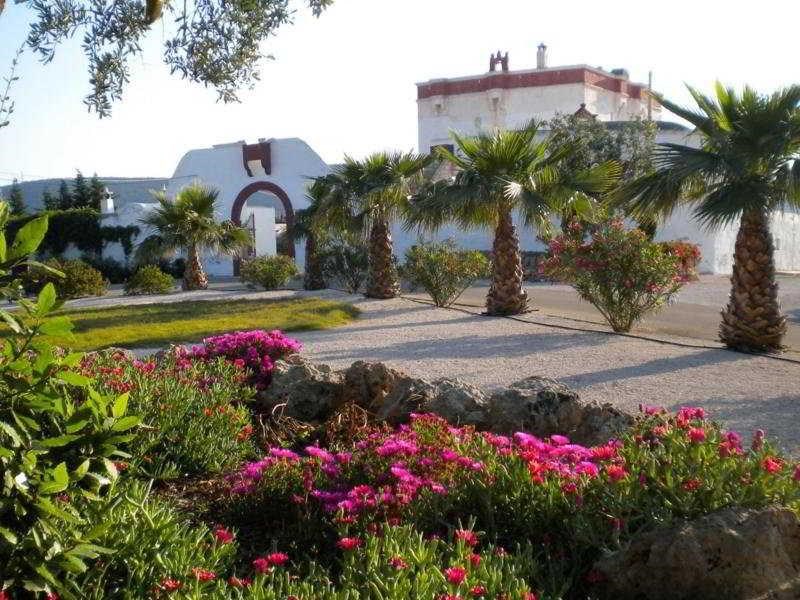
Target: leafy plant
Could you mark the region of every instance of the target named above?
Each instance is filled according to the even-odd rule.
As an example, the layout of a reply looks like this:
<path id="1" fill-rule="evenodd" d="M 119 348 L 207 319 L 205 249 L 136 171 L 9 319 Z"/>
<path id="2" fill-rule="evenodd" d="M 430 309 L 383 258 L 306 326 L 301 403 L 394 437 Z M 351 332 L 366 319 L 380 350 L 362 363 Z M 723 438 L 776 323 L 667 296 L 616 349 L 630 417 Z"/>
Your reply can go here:
<path id="1" fill-rule="evenodd" d="M 490 272 L 490 263 L 484 254 L 478 251 L 460 250 L 452 239 L 445 242 L 434 242 L 415 245 L 406 252 L 406 260 L 401 271 L 411 284 L 421 286 L 431 297 L 436 306 L 444 307 L 452 305 L 464 291 L 476 280 L 487 276 Z"/>
<path id="2" fill-rule="evenodd" d="M 25 287 L 27 291 L 35 293 L 40 290 L 48 283 L 52 283 L 55 287 L 58 297 L 64 299 L 70 299 L 88 296 L 102 296 L 107 292 L 108 283 L 99 271 L 82 260 L 70 260 L 50 259 L 43 264 L 48 268 L 33 265 L 28 271 L 25 277 Z M 54 275 L 55 271 L 61 275 Z"/>
<path id="3" fill-rule="evenodd" d="M 126 295 L 160 294 L 165 294 L 173 290 L 174 286 L 174 281 L 171 275 L 165 273 L 155 265 L 146 265 L 139 268 L 130 278 L 124 287 Z"/>
<path id="4" fill-rule="evenodd" d="M 132 270 L 127 266 L 119 261 L 109 257 L 105 258 L 90 254 L 86 254 L 81 258 L 91 266 L 99 271 L 103 277 L 112 284 L 119 284 L 124 283 L 129 279 L 132 274 Z"/>
<path id="5" fill-rule="evenodd" d="M 252 428 L 247 402 L 254 392 L 243 384 L 247 374 L 243 368 L 220 360 L 194 361 L 177 351 L 170 353 L 157 363 L 151 360 L 142 362 L 118 351 L 104 351 L 86 355 L 80 364 L 81 372 L 88 377 L 95 378 L 100 389 L 109 393 L 126 393 L 129 397 L 129 408 L 139 414 L 146 426 L 140 433 L 124 467 L 132 473 L 158 479 L 173 479 L 177 477 L 217 473 L 253 455 L 254 450 L 251 440 Z"/>
<path id="6" fill-rule="evenodd" d="M 326 277 L 339 283 L 350 293 L 358 293 L 362 288 L 367 277 L 369 262 L 367 248 L 360 239 L 353 235 L 343 234 L 337 239 L 327 243 L 321 253 L 321 260 Z"/>
<path id="7" fill-rule="evenodd" d="M 679 271 L 677 258 L 663 250 L 659 244 L 650 242 L 640 229 L 625 230 L 621 221 L 612 221 L 592 231 L 588 241 L 584 241 L 585 233 L 583 226 L 574 221 L 569 232 L 550 241 L 550 257 L 541 265 L 545 274 L 571 284 L 582 299 L 596 307 L 615 332 L 626 332 L 649 312 L 665 305 L 686 281 Z"/>
<path id="8" fill-rule="evenodd" d="M 140 423 L 138 417 L 127 415 L 128 396 L 101 395 L 90 386 L 91 381 L 74 370 L 81 355 L 60 352 L 43 340 L 46 335 L 68 335 L 72 325 L 66 317 L 47 318 L 60 305 L 52 282 L 43 286 L 35 302 L 20 297 L 13 271 L 24 266 L 48 269 L 27 260 L 44 238 L 47 227 L 47 217 L 37 217 L 18 230 L 11 248 L 7 247 L 4 234 L 0 233 L 0 296 L 17 301 L 20 308 L 15 312 L 0 311 L 9 333 L 0 351 L 0 463 L 4 474 L 0 499 L 0 569 L 5 586 L 13 590 L 48 591 L 58 590 L 64 597 L 75 598 L 78 590 L 65 588 L 64 574 L 84 572 L 88 561 L 111 551 L 95 543 L 99 534 L 113 523 L 105 522 L 88 529 L 81 505 L 100 500 L 101 495 L 118 473 L 113 460 L 126 456 L 119 448 L 133 438 L 131 431 Z M 0 203 L 0 226 L 8 219 L 8 206 Z"/>
<path id="9" fill-rule="evenodd" d="M 272 290 L 285 286 L 290 279 L 297 276 L 298 272 L 295 262 L 291 257 L 283 255 L 265 256 L 253 258 L 243 262 L 240 268 L 240 279 L 244 282 L 253 286 L 258 286 L 268 290 Z"/>

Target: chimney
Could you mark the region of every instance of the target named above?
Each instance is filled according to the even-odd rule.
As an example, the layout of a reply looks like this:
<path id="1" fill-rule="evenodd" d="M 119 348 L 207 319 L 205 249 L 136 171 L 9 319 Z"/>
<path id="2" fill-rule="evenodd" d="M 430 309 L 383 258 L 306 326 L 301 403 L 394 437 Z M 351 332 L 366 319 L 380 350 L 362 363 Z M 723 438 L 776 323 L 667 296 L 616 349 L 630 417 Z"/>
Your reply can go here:
<path id="1" fill-rule="evenodd" d="M 544 43 L 540 43 L 538 47 L 537 54 L 537 69 L 543 69 L 547 68 L 547 47 Z"/>

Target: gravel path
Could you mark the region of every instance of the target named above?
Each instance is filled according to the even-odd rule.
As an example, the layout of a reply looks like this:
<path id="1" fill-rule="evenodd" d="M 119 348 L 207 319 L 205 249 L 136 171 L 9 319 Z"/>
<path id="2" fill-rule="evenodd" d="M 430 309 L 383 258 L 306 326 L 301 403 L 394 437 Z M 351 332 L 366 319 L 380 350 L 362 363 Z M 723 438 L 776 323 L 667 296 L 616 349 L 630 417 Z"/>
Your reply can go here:
<path id="1" fill-rule="evenodd" d="M 791 454 L 800 455 L 800 364 L 747 355 L 716 348 L 688 348 L 594 332 L 573 331 L 530 323 L 436 308 L 402 299 L 381 302 L 356 299 L 355 304 L 363 311 L 361 319 L 338 329 L 294 334 L 305 343 L 305 355 L 342 369 L 357 360 L 380 361 L 422 378 L 457 377 L 492 389 L 532 375 L 551 376 L 579 390 L 583 398 L 611 403 L 633 412 L 640 403 L 660 405 L 672 409 L 685 405 L 701 405 L 729 427 L 745 433 L 761 427 Z M 576 325 L 565 320 L 549 319 L 553 325 Z"/>

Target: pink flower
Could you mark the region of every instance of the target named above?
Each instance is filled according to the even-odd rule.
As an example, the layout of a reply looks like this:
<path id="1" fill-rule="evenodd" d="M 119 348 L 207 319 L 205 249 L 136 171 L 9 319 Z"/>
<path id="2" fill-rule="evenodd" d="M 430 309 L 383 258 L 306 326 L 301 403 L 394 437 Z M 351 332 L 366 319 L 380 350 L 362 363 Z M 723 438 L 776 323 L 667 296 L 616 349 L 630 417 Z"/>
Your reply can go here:
<path id="1" fill-rule="evenodd" d="M 162 591 L 171 592 L 179 590 L 183 585 L 180 581 L 170 578 L 166 578 L 161 581 L 157 587 Z"/>
<path id="2" fill-rule="evenodd" d="M 463 540 L 467 546 L 471 547 L 477 545 L 478 541 L 478 536 L 473 532 L 469 530 L 457 530 L 454 536 L 456 540 Z"/>
<path id="3" fill-rule="evenodd" d="M 529 591 L 522 594 L 521 600 L 538 600 L 538 596 L 534 593 Z"/>
<path id="4" fill-rule="evenodd" d="M 341 549 L 347 551 L 352 551 L 364 545 L 361 539 L 356 537 L 344 537 L 337 542 L 337 546 Z"/>
<path id="5" fill-rule="evenodd" d="M 776 457 L 771 456 L 767 456 L 762 460 L 761 465 L 763 469 L 767 472 L 771 474 L 777 473 L 781 471 L 783 467 L 783 461 Z"/>
<path id="6" fill-rule="evenodd" d="M 231 576 L 228 580 L 228 584 L 232 587 L 239 588 L 246 588 L 252 586 L 252 580 L 248 578 L 239 578 L 235 576 Z"/>
<path id="7" fill-rule="evenodd" d="M 687 435 L 690 441 L 695 444 L 702 443 L 706 438 L 706 431 L 702 428 L 689 428 Z"/>
<path id="8" fill-rule="evenodd" d="M 613 464 L 606 466 L 606 472 L 610 479 L 615 482 L 619 481 L 625 478 L 628 474 L 624 467 L 616 464 Z"/>
<path id="9" fill-rule="evenodd" d="M 694 491 L 698 489 L 702 486 L 702 482 L 698 479 L 690 479 L 685 481 L 683 485 L 683 489 L 687 491 Z"/>
<path id="10" fill-rule="evenodd" d="M 462 567 L 455 566 L 457 567 L 450 567 L 444 570 L 443 572 L 448 582 L 453 585 L 459 585 L 466 579 L 467 571 Z"/>
<path id="11" fill-rule="evenodd" d="M 474 585 L 470 590 L 470 594 L 474 597 L 482 597 L 486 595 L 487 591 L 486 587 L 482 585 Z"/>
<path id="12" fill-rule="evenodd" d="M 289 556 L 287 554 L 279 552 L 268 554 L 266 558 L 269 564 L 275 566 L 281 566 L 289 560 Z"/>
<path id="13" fill-rule="evenodd" d="M 389 559 L 389 565 L 395 569 L 399 570 L 406 569 L 408 565 L 401 556 L 395 556 Z"/>
<path id="14" fill-rule="evenodd" d="M 471 565 L 471 566 L 476 567 L 480 564 L 482 559 L 480 555 L 475 553 L 471 553 L 467 558 Z"/>
<path id="15" fill-rule="evenodd" d="M 194 567 L 196 568 L 192 568 L 191 572 L 195 579 L 202 582 L 212 581 L 212 580 L 216 579 L 216 574 L 213 572 L 205 569 Z"/>
<path id="16" fill-rule="evenodd" d="M 230 543 L 234 541 L 234 534 L 227 529 L 223 527 L 219 527 L 214 530 L 214 535 L 218 542 L 222 544 L 226 544 Z"/>
<path id="17" fill-rule="evenodd" d="M 264 574 L 270 572 L 271 566 L 267 558 L 260 557 L 252 561 L 252 565 L 256 573 L 260 574 Z"/>

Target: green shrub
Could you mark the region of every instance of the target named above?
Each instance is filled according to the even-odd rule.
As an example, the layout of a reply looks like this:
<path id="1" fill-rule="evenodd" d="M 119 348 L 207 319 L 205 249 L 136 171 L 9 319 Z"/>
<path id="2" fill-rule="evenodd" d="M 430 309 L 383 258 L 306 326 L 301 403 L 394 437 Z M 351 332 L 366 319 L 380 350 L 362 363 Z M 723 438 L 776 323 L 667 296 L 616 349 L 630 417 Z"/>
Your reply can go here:
<path id="1" fill-rule="evenodd" d="M 97 527 L 87 527 L 84 508 L 95 502 L 102 502 L 102 495 L 118 473 L 114 461 L 127 456 L 118 448 L 132 439 L 131 430 L 140 423 L 137 417 L 127 415 L 127 396 L 101 395 L 90 387 L 90 380 L 73 369 L 81 355 L 59 352 L 44 341 L 43 335 L 68 336 L 72 326 L 66 317 L 47 317 L 60 306 L 52 283 L 44 284 L 35 303 L 18 297 L 18 286 L 12 274 L 39 245 L 47 229 L 47 217 L 41 217 L 30 221 L 18 230 L 14 244 L 7 250 L 4 234 L 0 233 L 0 296 L 18 301 L 21 309 L 12 313 L 0 311 L 8 334 L 0 352 L 0 463 L 4 475 L 0 500 L 0 569 L 4 587 L 14 591 L 50 592 L 64 589 L 64 574 L 86 571 L 90 561 L 110 551 L 96 544 L 101 528 L 111 526 L 110 522 L 100 522 Z M 8 209 L 3 203 L 0 207 L 0 226 L 5 225 Z"/>
<path id="2" fill-rule="evenodd" d="M 242 263 L 240 273 L 240 278 L 243 282 L 269 290 L 283 287 L 290 279 L 298 274 L 298 270 L 294 261 L 291 257 L 283 255 L 276 255 L 253 258 Z"/>
<path id="3" fill-rule="evenodd" d="M 365 244 L 359 239 L 354 236 L 345 235 L 338 239 L 327 243 L 320 253 L 320 259 L 322 263 L 322 268 L 326 278 L 334 280 L 345 288 L 349 293 L 357 293 L 362 287 L 366 279 L 368 271 L 368 251 Z"/>
<path id="4" fill-rule="evenodd" d="M 163 272 L 156 265 L 148 265 L 139 268 L 130 278 L 125 285 L 125 295 L 132 295 L 159 294 L 165 294 L 173 290 L 174 286 L 174 279 L 168 274 Z"/>
<path id="5" fill-rule="evenodd" d="M 444 242 L 434 242 L 415 245 L 406 252 L 406 259 L 402 269 L 403 276 L 407 278 L 412 285 L 422 287 L 431 297 L 436 306 L 444 307 L 452 305 L 464 291 L 468 287 L 477 280 L 488 275 L 490 271 L 490 263 L 484 254 L 478 251 L 460 250 L 452 239 Z"/>
<path id="6" fill-rule="evenodd" d="M 55 287 L 58 297 L 62 299 L 70 299 L 91 296 L 100 296 L 106 294 L 108 283 L 99 271 L 82 260 L 71 260 L 49 259 L 42 264 L 46 267 L 33 265 L 29 268 L 24 280 L 25 289 L 30 293 L 36 293 L 48 283 L 52 283 Z"/>
<path id="7" fill-rule="evenodd" d="M 85 255 L 82 259 L 102 274 L 102 276 L 112 284 L 120 284 L 124 283 L 129 279 L 133 272 L 128 266 L 121 262 L 111 258 L 105 258 L 89 255 Z"/>
<path id="8" fill-rule="evenodd" d="M 130 409 L 140 415 L 147 426 L 138 437 L 128 465 L 132 473 L 158 479 L 173 479 L 181 476 L 206 475 L 231 467 L 252 456 L 255 451 L 251 439 L 253 429 L 246 404 L 255 392 L 244 384 L 247 374 L 244 367 L 218 359 L 206 362 L 188 359 L 183 351 L 175 350 L 158 361 L 140 361 L 121 351 L 104 351 L 87 354 L 81 362 L 81 373 L 95 379 L 100 390 L 128 394 Z"/>
<path id="9" fill-rule="evenodd" d="M 677 257 L 665 251 L 659 244 L 651 242 L 640 229 L 625 230 L 620 221 L 613 221 L 593 229 L 588 238 L 583 227 L 577 223 L 570 224 L 567 232 L 550 241 L 550 256 L 542 265 L 543 272 L 549 276 L 570 283 L 582 298 L 596 307 L 615 332 L 626 332 L 649 312 L 665 305 L 686 281 L 685 277 L 681 274 Z"/>

